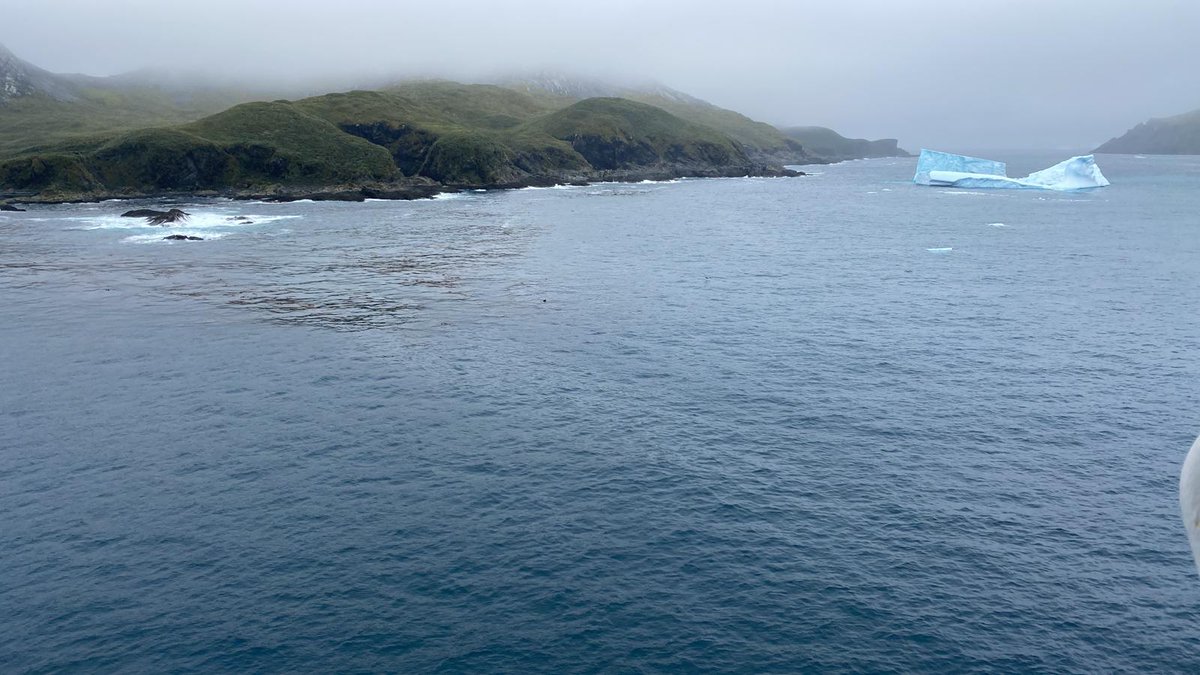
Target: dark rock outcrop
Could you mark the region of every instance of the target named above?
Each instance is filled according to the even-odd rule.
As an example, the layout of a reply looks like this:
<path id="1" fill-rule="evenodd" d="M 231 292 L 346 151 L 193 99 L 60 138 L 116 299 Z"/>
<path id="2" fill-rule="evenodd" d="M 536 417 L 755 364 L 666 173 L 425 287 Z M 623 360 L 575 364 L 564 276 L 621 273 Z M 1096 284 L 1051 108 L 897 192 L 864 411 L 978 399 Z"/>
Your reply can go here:
<path id="1" fill-rule="evenodd" d="M 150 225 L 165 225 L 171 223 L 180 222 L 186 220 L 189 214 L 179 209 L 173 208 L 167 211 L 161 211 L 150 209 L 141 209 L 133 210 L 123 213 L 122 217 L 135 217 L 145 218 Z"/>
<path id="2" fill-rule="evenodd" d="M 202 237 L 188 235 L 178 234 L 174 234 L 166 236 L 162 239 L 172 241 L 203 241 Z"/>
<path id="3" fill-rule="evenodd" d="M 0 203 L 0 211 L 15 212 L 21 212 L 26 211 L 13 205 L 4 203 Z"/>

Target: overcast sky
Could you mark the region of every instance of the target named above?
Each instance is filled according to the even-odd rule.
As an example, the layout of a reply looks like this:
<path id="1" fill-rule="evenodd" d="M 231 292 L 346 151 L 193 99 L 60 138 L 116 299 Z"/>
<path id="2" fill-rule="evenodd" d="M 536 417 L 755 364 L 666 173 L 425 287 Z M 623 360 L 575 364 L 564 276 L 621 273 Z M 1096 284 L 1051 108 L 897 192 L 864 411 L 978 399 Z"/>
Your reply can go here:
<path id="1" fill-rule="evenodd" d="M 852 136 L 897 137 L 907 149 L 1089 148 L 1147 118 L 1200 108 L 1200 0 L 995 0 L 967 3 L 891 0 L 699 0 L 672 2 L 651 0 L 409 1 L 401 0 L 0 0 L 1 41 L 19 56 L 51 71 L 107 75 L 146 67 L 195 68 L 270 78 L 344 75 L 366 80 L 392 74 L 426 73 L 469 79 L 500 71 L 551 70 L 637 80 L 652 79 L 765 121 L 781 125 L 826 125 Z"/>

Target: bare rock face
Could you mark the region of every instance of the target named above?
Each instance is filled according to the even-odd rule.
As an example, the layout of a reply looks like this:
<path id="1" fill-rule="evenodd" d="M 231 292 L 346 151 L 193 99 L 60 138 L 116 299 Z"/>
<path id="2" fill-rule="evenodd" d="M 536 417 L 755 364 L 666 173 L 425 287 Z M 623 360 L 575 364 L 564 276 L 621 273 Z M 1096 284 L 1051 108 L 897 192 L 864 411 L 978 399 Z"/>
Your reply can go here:
<path id="1" fill-rule="evenodd" d="M 164 240 L 173 241 L 203 241 L 203 238 L 197 236 L 178 234 L 172 234 L 174 235 L 169 235 L 163 238 Z"/>
<path id="2" fill-rule="evenodd" d="M 2 45 L 0 45 L 0 106 L 16 98 L 42 93 L 58 100 L 75 100 L 74 86 L 66 79 L 32 65 L 18 58 Z"/>
<path id="3" fill-rule="evenodd" d="M 186 220 L 189 214 L 178 209 L 170 209 L 169 211 L 147 218 L 148 223 L 152 225 L 165 225 L 171 223 L 180 222 Z"/>

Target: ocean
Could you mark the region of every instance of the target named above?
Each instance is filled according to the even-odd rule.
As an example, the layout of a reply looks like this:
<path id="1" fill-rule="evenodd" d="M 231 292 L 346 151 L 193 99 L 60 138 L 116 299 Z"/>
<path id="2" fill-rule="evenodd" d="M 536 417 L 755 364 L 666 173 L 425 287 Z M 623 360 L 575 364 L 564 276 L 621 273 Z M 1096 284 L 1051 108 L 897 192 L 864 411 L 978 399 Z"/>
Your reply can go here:
<path id="1" fill-rule="evenodd" d="M 1178 470 L 1200 424 L 1200 157 L 1099 156 L 1112 187 L 1080 193 L 938 189 L 910 184 L 916 159 L 868 160 L 816 168 L 805 178 L 696 180 L 465 193 L 412 202 L 321 203 L 187 202 L 191 220 L 175 228 L 148 227 L 118 214 L 156 201 L 31 207 L 0 219 L 0 671 L 23 672 L 1028 672 L 1200 671 L 1200 584 L 1177 509 Z M 1010 155 L 1011 176 L 1053 164 L 1062 156 Z M 168 232 L 200 236 L 204 241 L 162 241 Z"/>

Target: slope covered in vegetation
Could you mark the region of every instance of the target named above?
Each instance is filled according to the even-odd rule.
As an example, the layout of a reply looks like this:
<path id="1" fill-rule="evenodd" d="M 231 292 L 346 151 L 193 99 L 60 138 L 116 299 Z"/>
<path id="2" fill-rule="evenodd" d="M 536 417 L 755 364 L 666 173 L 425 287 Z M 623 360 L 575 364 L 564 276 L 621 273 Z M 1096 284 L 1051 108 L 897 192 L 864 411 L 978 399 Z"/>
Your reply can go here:
<path id="1" fill-rule="evenodd" d="M 754 162 L 742 144 L 715 129 L 687 121 L 654 106 L 618 98 L 591 98 L 561 107 L 540 98 L 496 86 L 421 81 L 381 91 L 356 91 L 289 101 L 247 103 L 187 124 L 78 137 L 26 150 L 0 162 L 0 190 L 62 200 L 73 196 L 126 195 L 198 191 L 243 194 L 286 194 L 353 190 L 391 185 L 508 186 L 619 177 L 778 174 L 784 171 Z"/>

